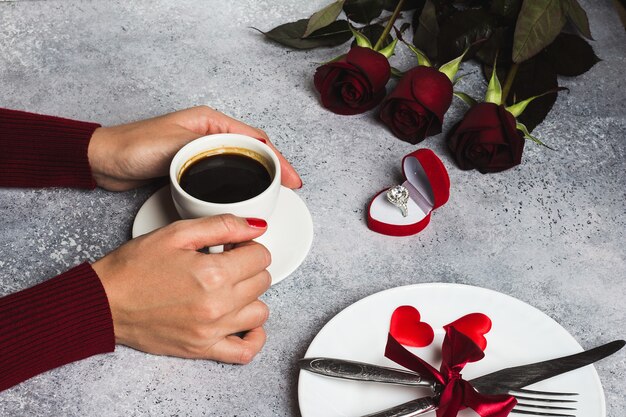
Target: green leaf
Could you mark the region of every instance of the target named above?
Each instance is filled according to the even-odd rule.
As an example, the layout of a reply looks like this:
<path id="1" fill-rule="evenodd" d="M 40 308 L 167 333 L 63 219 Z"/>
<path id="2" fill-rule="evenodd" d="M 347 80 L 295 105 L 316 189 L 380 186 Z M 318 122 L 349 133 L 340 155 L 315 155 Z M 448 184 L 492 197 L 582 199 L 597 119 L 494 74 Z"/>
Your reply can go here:
<path id="1" fill-rule="evenodd" d="M 350 25 L 350 29 L 352 33 L 355 38 L 356 44 L 361 47 L 370 48 L 371 50 L 372 46 L 372 45 L 370 41 L 366 36 L 355 29 Z"/>
<path id="2" fill-rule="evenodd" d="M 437 56 L 437 38 L 439 34 L 439 25 L 437 19 L 436 8 L 432 0 L 426 0 L 420 14 L 415 14 L 413 23 L 414 31 L 413 44 L 419 49 L 425 51 L 428 56 L 435 57 Z M 419 17 L 415 19 L 418 15 Z"/>
<path id="3" fill-rule="evenodd" d="M 318 63 L 319 66 L 325 65 L 331 63 L 339 61 L 344 58 L 347 54 L 343 54 L 336 57 L 324 62 Z"/>
<path id="4" fill-rule="evenodd" d="M 452 82 L 453 86 L 455 85 L 461 80 L 471 74 L 473 74 L 473 72 L 471 73 L 467 73 L 455 78 L 456 79 Z"/>
<path id="5" fill-rule="evenodd" d="M 554 149 L 543 142 L 537 138 L 531 135 L 525 125 L 519 122 L 516 122 L 516 128 L 522 132 L 525 138 L 530 140 L 549 149 L 554 150 Z"/>
<path id="6" fill-rule="evenodd" d="M 477 102 L 477 101 L 466 93 L 462 92 L 457 92 L 456 90 L 453 94 L 457 97 L 459 98 L 471 107 L 478 103 Z"/>
<path id="7" fill-rule="evenodd" d="M 561 0 L 525 0 L 522 5 L 517 21 L 514 38 L 512 58 L 515 63 L 523 62 L 537 54 L 547 46 L 554 41 L 565 25 L 566 19 L 561 6 Z"/>
<path id="8" fill-rule="evenodd" d="M 479 44 L 475 57 L 479 61 L 489 66 L 491 66 L 497 57 L 498 60 L 498 65 L 503 67 L 508 66 L 512 63 L 510 58 L 512 49 L 513 37 L 513 27 L 495 27 L 487 41 Z M 468 60 L 471 56 L 471 49 L 468 55 Z"/>
<path id="9" fill-rule="evenodd" d="M 383 9 L 381 0 L 345 0 L 343 9 L 346 15 L 349 20 L 357 23 L 366 24 L 381 15 Z"/>
<path id="10" fill-rule="evenodd" d="M 498 78 L 497 73 L 495 62 L 494 61 L 494 65 L 492 73 L 486 94 L 485 99 L 486 102 L 493 103 L 497 105 L 502 105 L 502 90 L 500 82 Z"/>
<path id="11" fill-rule="evenodd" d="M 384 31 L 384 26 L 377 24 L 372 25 L 368 25 L 355 30 L 358 30 L 358 32 L 367 37 L 371 45 L 374 45 L 378 40 Z M 393 41 L 393 37 L 389 34 L 384 41 L 382 45 L 384 47 L 388 45 Z"/>
<path id="12" fill-rule="evenodd" d="M 439 69 L 439 71 L 445 74 L 450 80 L 450 81 L 454 81 L 454 79 L 458 71 L 460 65 L 465 55 L 469 49 L 466 49 L 463 54 L 458 57 L 447 63 L 442 65 Z"/>
<path id="13" fill-rule="evenodd" d="M 406 0 L 402 8 L 402 11 L 418 9 L 423 5 L 424 0 Z M 386 10 L 391 11 L 395 10 L 396 7 L 400 0 L 382 0 L 383 8 Z"/>
<path id="14" fill-rule="evenodd" d="M 626 0 L 613 0 L 613 5 L 621 21 L 623 27 L 626 29 Z"/>
<path id="15" fill-rule="evenodd" d="M 533 96 L 539 95 L 548 91 L 556 91 L 558 84 L 557 74 L 552 66 L 544 57 L 543 53 L 521 64 L 519 67 L 508 96 L 506 105 L 510 105 Z M 531 131 L 546 118 L 556 101 L 557 97 L 557 93 L 548 93 L 530 103 L 518 119 L 522 123 Z"/>
<path id="16" fill-rule="evenodd" d="M 594 65 L 600 61 L 587 41 L 577 35 L 561 33 L 552 44 L 547 47 L 542 53 L 546 60 L 551 63 L 554 69 L 559 75 L 570 76 L 578 76 L 590 70 Z"/>
<path id="17" fill-rule="evenodd" d="M 562 4 L 566 15 L 572 23 L 580 32 L 584 36 L 588 39 L 593 40 L 590 28 L 588 17 L 585 11 L 578 2 L 577 0 L 563 0 Z"/>
<path id="18" fill-rule="evenodd" d="M 491 4 L 491 12 L 507 18 L 514 18 L 517 14 L 521 6 L 522 0 L 493 0 Z"/>
<path id="19" fill-rule="evenodd" d="M 508 111 L 516 117 L 520 116 L 527 106 L 532 101 L 541 96 L 534 96 L 519 102 L 513 105 L 506 107 L 507 112 Z"/>
<path id="20" fill-rule="evenodd" d="M 405 31 L 411 27 L 411 23 L 409 22 L 403 22 L 399 30 L 397 31 L 401 34 L 405 32 Z"/>
<path id="21" fill-rule="evenodd" d="M 557 87 L 557 88 L 531 97 L 507 107 L 506 106 L 506 110 L 513 114 L 516 118 L 521 115 L 528 105 L 533 101 L 538 98 L 564 90 L 569 90 L 563 87 Z"/>
<path id="22" fill-rule="evenodd" d="M 391 75 L 396 78 L 401 78 L 404 76 L 404 72 L 392 66 L 391 69 Z"/>
<path id="23" fill-rule="evenodd" d="M 419 49 L 411 44 L 405 43 L 405 44 L 413 53 L 417 58 L 418 59 L 418 63 L 419 65 L 431 67 L 432 65 L 430 61 L 426 55 Z"/>
<path id="24" fill-rule="evenodd" d="M 554 93 L 561 90 L 566 90 L 566 88 L 560 87 L 555 90 L 551 90 L 531 97 L 509 106 L 505 109 L 516 117 L 520 116 L 529 104 L 536 99 L 544 96 L 550 94 Z"/>
<path id="25" fill-rule="evenodd" d="M 471 47 L 471 51 L 467 54 L 472 57 L 474 52 L 483 45 L 485 41 L 491 38 L 498 23 L 498 19 L 493 15 L 482 9 L 468 9 L 455 13 L 441 24 L 440 31 L 437 42 L 438 58 L 438 62 L 446 62 L 459 56 L 462 52 Z"/>
<path id="26" fill-rule="evenodd" d="M 308 19 L 302 19 L 295 22 L 287 23 L 279 26 L 267 32 L 263 32 L 256 28 L 252 28 L 262 33 L 268 38 L 280 44 L 297 49 L 309 49 L 324 46 L 336 46 L 341 44 L 352 38 L 352 34 L 346 20 L 339 20 L 334 22 L 328 26 L 313 33 L 307 38 L 302 38 L 308 23 Z"/>
<path id="27" fill-rule="evenodd" d="M 396 45 L 398 41 L 397 39 L 394 39 L 393 42 L 384 48 L 378 51 L 380 53 L 386 57 L 386 58 L 390 58 L 394 53 Z"/>
<path id="28" fill-rule="evenodd" d="M 301 38 L 307 38 L 314 32 L 327 26 L 334 22 L 342 11 L 345 0 L 337 0 L 314 14 L 310 17 L 305 31 Z"/>

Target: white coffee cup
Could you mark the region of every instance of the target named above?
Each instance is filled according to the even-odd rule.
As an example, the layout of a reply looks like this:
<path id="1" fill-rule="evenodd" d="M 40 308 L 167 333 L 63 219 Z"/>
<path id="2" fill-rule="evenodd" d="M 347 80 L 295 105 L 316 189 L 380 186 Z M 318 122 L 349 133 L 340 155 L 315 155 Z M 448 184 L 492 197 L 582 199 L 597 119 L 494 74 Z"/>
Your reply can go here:
<path id="1" fill-rule="evenodd" d="M 193 140 L 178 151 L 172 160 L 169 172 L 171 194 L 176 210 L 183 219 L 196 218 L 230 213 L 239 217 L 252 218 L 260 218 L 267 221 L 273 212 L 277 202 L 281 185 L 281 176 L 280 163 L 275 153 L 268 145 L 257 139 L 248 136 L 237 134 L 214 134 Z M 184 191 L 179 182 L 182 172 L 192 161 L 210 155 L 224 153 L 244 153 L 251 150 L 249 156 L 263 158 L 262 162 L 270 172 L 272 180 L 268 188 L 259 194 L 247 200 L 230 203 L 215 203 L 201 200 Z M 218 253 L 223 251 L 223 246 L 209 248 L 210 253 Z"/>

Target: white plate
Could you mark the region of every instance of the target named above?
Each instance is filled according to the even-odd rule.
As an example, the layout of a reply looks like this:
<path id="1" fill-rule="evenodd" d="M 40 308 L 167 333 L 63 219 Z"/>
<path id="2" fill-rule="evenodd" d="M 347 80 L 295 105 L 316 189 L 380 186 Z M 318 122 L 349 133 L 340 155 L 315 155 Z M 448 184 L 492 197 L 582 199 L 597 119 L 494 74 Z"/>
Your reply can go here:
<path id="1" fill-rule="evenodd" d="M 483 360 L 467 365 L 462 373 L 467 380 L 502 368 L 536 362 L 582 351 L 581 347 L 571 335 L 552 319 L 540 311 L 519 300 L 494 291 L 465 285 L 439 283 L 414 285 L 390 289 L 367 297 L 346 308 L 326 324 L 310 344 L 306 357 L 322 356 L 348 359 L 399 368 L 401 367 L 383 356 L 392 313 L 399 305 L 415 306 L 421 314 L 421 320 L 430 324 L 435 331 L 435 340 L 429 347 L 409 349 L 438 369 L 440 365 L 439 354 L 444 334 L 442 326 L 468 313 L 482 312 L 491 318 L 493 326 L 486 336 L 488 343 Z M 301 371 L 298 384 L 299 405 L 303 417 L 359 416 L 377 411 L 429 394 L 429 389 L 424 389 L 333 379 Z M 606 412 L 603 390 L 594 366 L 589 366 L 528 386 L 535 389 L 567 392 L 578 392 L 575 415 L 582 417 L 605 417 Z M 459 416 L 477 416 L 471 409 L 460 411 Z M 433 417 L 436 413 L 430 412 L 424 416 Z"/>
<path id="2" fill-rule="evenodd" d="M 272 263 L 268 269 L 272 276 L 272 284 L 276 284 L 288 276 L 299 267 L 306 257 L 311 247 L 313 236 L 313 228 L 312 219 L 308 209 L 300 197 L 294 191 L 282 186 L 274 213 L 268 221 L 268 228 L 265 234 L 255 240 L 266 246 L 272 255 Z M 171 198 L 169 186 L 165 186 L 152 195 L 142 206 L 135 217 L 132 232 L 133 238 L 150 232 L 180 219 Z"/>

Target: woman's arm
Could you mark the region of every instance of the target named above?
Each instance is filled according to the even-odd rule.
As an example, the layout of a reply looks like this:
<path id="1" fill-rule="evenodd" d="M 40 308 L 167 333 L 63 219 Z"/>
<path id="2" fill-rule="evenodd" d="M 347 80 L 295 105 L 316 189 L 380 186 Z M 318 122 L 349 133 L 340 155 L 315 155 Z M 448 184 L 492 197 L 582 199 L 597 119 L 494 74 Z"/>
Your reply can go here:
<path id="1" fill-rule="evenodd" d="M 182 221 L 127 243 L 90 266 L 86 263 L 41 284 L 0 299 L 0 391 L 44 371 L 96 354 L 113 351 L 116 342 L 152 353 L 242 363 L 249 362 L 261 348 L 266 338 L 262 326 L 267 318 L 268 308 L 257 298 L 270 286 L 271 278 L 266 270 L 270 254 L 259 243 L 249 242 L 265 231 L 264 225 L 230 216 L 219 217 Z M 214 133 L 240 133 L 264 139 L 272 147 L 265 133 L 207 107 L 200 106 L 148 120 L 101 129 L 97 124 L 0 109 L 0 186 L 27 187 L 59 186 L 93 188 L 97 185 L 110 190 L 127 190 L 142 184 L 152 178 L 165 175 L 171 158 L 181 146 L 198 137 Z M 281 161 L 283 185 L 293 188 L 303 185 L 294 168 L 276 151 Z M 232 251 L 216 255 L 199 254 L 196 249 L 224 242 L 237 243 Z M 232 335 L 249 329 L 243 338 Z"/>
<path id="2" fill-rule="evenodd" d="M 56 277 L 28 289 L 0 298 L 0 391 L 45 371 L 97 354 L 114 351 L 115 342 L 149 353 L 236 363 L 249 363 L 266 342 L 263 327 L 269 313 L 267 306 L 258 299 L 271 285 L 271 277 L 266 269 L 270 262 L 270 254 L 261 244 L 250 241 L 265 232 L 266 224 L 261 221 L 225 215 L 208 218 L 180 221 L 128 242 L 92 265 L 82 264 Z M 225 242 L 234 243 L 234 249 L 220 254 L 203 255 L 197 249 Z M 244 337 L 234 335 L 245 331 Z"/>
<path id="3" fill-rule="evenodd" d="M 95 188 L 96 184 L 92 174 L 88 159 L 88 148 L 93 132 L 101 125 L 91 123 L 0 108 L 0 187 L 62 187 Z"/>
<path id="4" fill-rule="evenodd" d="M 115 344 L 114 329 L 107 297 L 100 280 L 89 264 L 82 264 L 54 278 L 28 289 L 0 298 L 0 391 L 47 370 L 100 353 L 113 351 Z"/>
<path id="5" fill-rule="evenodd" d="M 206 106 L 197 106 L 150 119 L 111 127 L 100 127 L 99 124 L 0 108 L 0 187 L 62 187 L 93 188 L 97 185 L 108 190 L 121 191 L 132 189 L 158 177 L 166 175 L 168 166 L 175 153 L 188 142 L 202 136 L 218 133 L 237 133 L 263 139 L 273 148 L 281 162 L 283 185 L 290 188 L 299 188 L 303 184 L 295 170 L 270 142 L 266 133 Z"/>

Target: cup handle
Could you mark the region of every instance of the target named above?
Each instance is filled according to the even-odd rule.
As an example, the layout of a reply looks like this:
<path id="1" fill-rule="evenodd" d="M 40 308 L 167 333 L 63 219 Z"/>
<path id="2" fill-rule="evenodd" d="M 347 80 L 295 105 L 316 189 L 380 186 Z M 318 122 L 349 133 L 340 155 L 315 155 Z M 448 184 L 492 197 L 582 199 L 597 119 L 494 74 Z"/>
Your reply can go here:
<path id="1" fill-rule="evenodd" d="M 208 247 L 210 255 L 211 254 L 216 254 L 223 253 L 224 251 L 224 245 L 219 245 L 215 246 Z"/>

